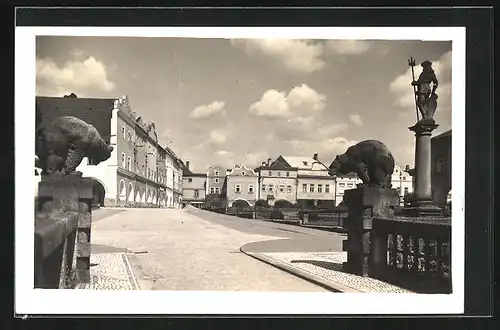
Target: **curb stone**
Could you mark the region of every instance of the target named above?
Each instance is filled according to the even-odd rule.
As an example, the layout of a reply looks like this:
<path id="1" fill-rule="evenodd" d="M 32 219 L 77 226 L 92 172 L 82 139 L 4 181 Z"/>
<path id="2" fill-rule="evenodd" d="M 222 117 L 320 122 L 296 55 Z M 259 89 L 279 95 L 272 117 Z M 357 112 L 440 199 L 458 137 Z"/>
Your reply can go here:
<path id="1" fill-rule="evenodd" d="M 304 270 L 293 267 L 285 263 L 273 258 L 264 255 L 260 253 L 245 252 L 242 246 L 240 249 L 240 251 L 245 254 L 258 260 L 268 264 L 291 274 L 313 283 L 334 292 L 345 293 L 360 293 L 364 292 L 326 279 Z"/>
<path id="2" fill-rule="evenodd" d="M 132 274 L 133 280 L 134 280 L 138 290 L 152 290 L 153 284 L 150 278 L 144 271 L 136 255 L 132 253 L 127 253 L 123 255 L 127 258 L 127 264 Z"/>

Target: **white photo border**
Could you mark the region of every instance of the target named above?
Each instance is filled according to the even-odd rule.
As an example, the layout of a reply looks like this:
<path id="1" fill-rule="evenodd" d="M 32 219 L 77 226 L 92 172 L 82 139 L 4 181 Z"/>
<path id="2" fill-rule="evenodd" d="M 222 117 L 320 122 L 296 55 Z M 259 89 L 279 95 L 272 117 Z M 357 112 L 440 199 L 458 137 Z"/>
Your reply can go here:
<path id="1" fill-rule="evenodd" d="M 15 201 L 15 314 L 22 314 L 347 314 L 460 314 L 464 312 L 464 293 L 465 223 L 464 218 L 465 146 L 465 27 L 71 27 L 15 27 Z M 113 291 L 33 289 L 34 283 L 34 231 L 33 212 L 34 208 L 33 191 L 33 159 L 35 152 L 35 123 L 36 61 L 35 37 L 40 36 L 113 36 L 148 37 L 224 38 L 339 39 L 403 40 L 452 41 L 452 126 L 453 130 L 452 149 L 453 224 L 452 229 L 452 254 L 453 294 L 437 294 L 307 293 L 192 291 Z"/>

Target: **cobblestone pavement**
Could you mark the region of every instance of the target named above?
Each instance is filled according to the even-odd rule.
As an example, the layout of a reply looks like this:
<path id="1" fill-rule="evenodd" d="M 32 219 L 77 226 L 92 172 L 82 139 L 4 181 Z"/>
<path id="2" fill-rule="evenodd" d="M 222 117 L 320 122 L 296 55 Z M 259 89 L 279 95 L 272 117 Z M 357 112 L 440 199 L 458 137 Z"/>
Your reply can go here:
<path id="1" fill-rule="evenodd" d="M 76 289 L 105 290 L 135 290 L 139 289 L 136 279 L 131 268 L 127 257 L 125 253 L 102 253 L 100 254 L 92 254 L 91 259 L 91 270 L 90 268 L 91 279 L 90 283 L 82 284 L 77 285 Z"/>
<path id="2" fill-rule="evenodd" d="M 236 229 L 234 222 L 247 222 L 248 219 L 221 218 L 217 221 L 206 221 L 207 213 L 191 214 L 185 209 L 129 209 L 117 215 L 110 216 L 92 224 L 92 246 L 100 246 L 101 254 L 92 254 L 91 263 L 113 264 L 116 270 L 108 273 L 97 265 L 92 267 L 93 282 L 86 288 L 105 287 L 112 280 L 118 282 L 113 287 L 130 288 L 124 271 L 116 256 L 125 253 L 132 255 L 131 262 L 132 269 L 137 269 L 140 263 L 141 277 L 136 274 L 138 283 L 149 282 L 151 290 L 204 290 L 227 291 L 283 291 L 306 292 L 327 292 L 324 288 L 248 256 L 240 251 L 241 246 L 248 243 L 269 240 L 286 239 L 291 235 L 301 235 L 271 228 L 261 228 L 256 232 L 252 230 L 244 231 Z M 113 254 L 108 254 L 111 248 L 115 249 Z"/>
<path id="3" fill-rule="evenodd" d="M 310 252 L 306 253 L 296 252 L 273 252 L 269 253 L 260 253 L 269 259 L 273 259 L 279 263 L 283 263 L 292 268 L 297 268 L 302 271 L 338 284 L 343 287 L 350 288 L 354 291 L 378 293 L 411 293 L 413 292 L 375 279 L 342 272 L 342 263 L 348 260 L 346 252 Z"/>

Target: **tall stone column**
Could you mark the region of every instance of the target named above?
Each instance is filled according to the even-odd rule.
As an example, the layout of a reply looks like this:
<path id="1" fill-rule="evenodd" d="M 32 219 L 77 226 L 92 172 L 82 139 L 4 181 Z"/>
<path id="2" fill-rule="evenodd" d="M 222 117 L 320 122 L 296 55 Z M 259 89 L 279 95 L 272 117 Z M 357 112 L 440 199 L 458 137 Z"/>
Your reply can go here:
<path id="1" fill-rule="evenodd" d="M 431 166 L 432 162 L 431 157 L 431 141 L 432 131 L 436 129 L 439 125 L 432 119 L 426 119 L 418 122 L 413 126 L 408 129 L 414 132 L 416 137 L 415 166 L 415 184 L 410 211 L 416 215 L 435 215 L 440 214 L 441 209 L 434 204 L 432 200 L 431 171 Z"/>

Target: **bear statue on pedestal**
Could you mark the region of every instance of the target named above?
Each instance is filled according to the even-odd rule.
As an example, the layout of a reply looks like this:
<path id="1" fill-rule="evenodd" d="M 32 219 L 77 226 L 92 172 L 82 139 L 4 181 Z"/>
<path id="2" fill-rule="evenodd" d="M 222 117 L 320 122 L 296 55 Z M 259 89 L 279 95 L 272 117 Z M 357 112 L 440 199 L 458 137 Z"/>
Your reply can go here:
<path id="1" fill-rule="evenodd" d="M 391 177 L 393 173 L 395 164 L 394 158 L 389 150 L 382 142 L 375 140 L 364 140 L 348 148 L 344 154 L 336 156 L 335 160 L 331 164 L 329 168 L 329 174 L 332 175 L 354 173 L 362 180 L 364 185 L 383 188 L 392 188 Z"/>
<path id="2" fill-rule="evenodd" d="M 43 175 L 77 175 L 81 176 L 81 172 L 74 172 L 85 156 L 88 157 L 95 165 L 110 158 L 113 147 L 104 141 L 95 127 L 78 118 L 70 116 L 63 116 L 57 118 L 41 131 L 39 138 L 39 147 L 37 151 L 37 155 L 39 159 L 39 166 L 41 167 Z"/>

